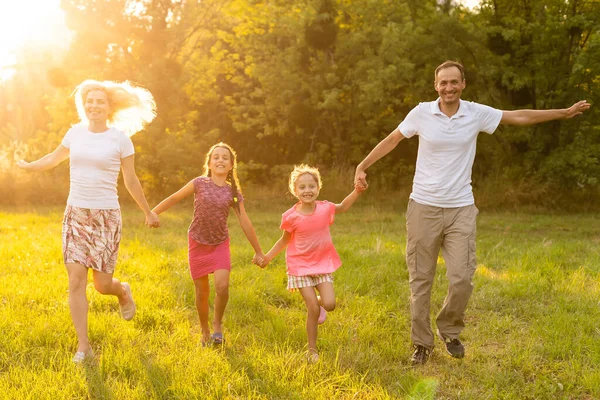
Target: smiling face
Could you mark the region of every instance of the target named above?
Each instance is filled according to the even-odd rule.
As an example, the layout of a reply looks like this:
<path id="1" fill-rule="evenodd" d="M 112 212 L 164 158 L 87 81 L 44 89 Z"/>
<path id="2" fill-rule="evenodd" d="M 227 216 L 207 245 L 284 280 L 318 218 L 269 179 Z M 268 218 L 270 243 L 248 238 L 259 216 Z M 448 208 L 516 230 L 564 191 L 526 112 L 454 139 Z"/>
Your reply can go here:
<path id="1" fill-rule="evenodd" d="M 87 94 L 84 105 L 86 116 L 89 122 L 103 122 L 107 121 L 109 116 L 110 110 L 110 106 L 107 93 L 101 90 L 92 90 Z"/>
<path id="2" fill-rule="evenodd" d="M 438 71 L 435 82 L 435 88 L 441 100 L 441 106 L 449 106 L 454 105 L 460 101 L 460 97 L 466 85 L 466 83 L 462 76 L 461 70 L 454 66 L 444 68 Z"/>
<path id="3" fill-rule="evenodd" d="M 211 175 L 222 176 L 226 176 L 232 170 L 233 166 L 233 161 L 232 156 L 230 152 L 227 148 L 223 147 L 215 147 L 212 152 L 208 164 L 208 168 L 210 169 Z"/>
<path id="4" fill-rule="evenodd" d="M 294 194 L 303 204 L 308 205 L 312 205 L 316 200 L 318 196 L 320 190 L 318 182 L 312 174 L 308 173 L 304 173 L 297 178 L 294 184 Z"/>

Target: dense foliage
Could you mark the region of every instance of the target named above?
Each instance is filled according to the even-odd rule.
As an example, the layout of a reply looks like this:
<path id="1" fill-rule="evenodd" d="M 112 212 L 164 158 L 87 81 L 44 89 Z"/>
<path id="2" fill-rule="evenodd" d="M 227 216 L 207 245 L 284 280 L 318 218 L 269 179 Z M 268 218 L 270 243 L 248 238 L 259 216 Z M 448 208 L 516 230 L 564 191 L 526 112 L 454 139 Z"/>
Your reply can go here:
<path id="1" fill-rule="evenodd" d="M 63 197 L 68 183 L 66 166 L 33 177 L 16 170 L 11 166 L 15 157 L 34 159 L 54 149 L 76 116 L 70 91 L 85 78 L 134 81 L 150 89 L 158 101 L 158 119 L 135 137 L 137 169 L 149 193 L 159 196 L 173 191 L 200 172 L 203 155 L 218 140 L 230 143 L 239 152 L 244 182 L 267 183 L 284 179 L 289 164 L 305 161 L 328 170 L 353 168 L 418 102 L 434 100 L 433 69 L 448 58 L 460 61 L 466 66 L 467 87 L 462 97 L 503 109 L 526 108 L 563 108 L 581 99 L 600 104 L 600 3 L 596 0 L 484 0 L 475 11 L 445 0 L 61 0 L 73 38 L 67 53 L 40 49 L 26 49 L 19 55 L 21 67 L 13 78 L 0 84 L 0 202 L 17 203 L 42 196 L 49 202 Z M 600 111 L 594 106 L 586 115 L 572 120 L 549 123 L 529 128 L 502 127 L 494 136 L 480 135 L 473 181 L 480 192 L 500 192 L 497 202 L 542 202 L 549 205 L 574 196 L 591 204 L 600 187 Z M 385 189 L 410 186 L 418 139 L 403 142 L 399 148 L 372 168 L 369 175 Z"/>

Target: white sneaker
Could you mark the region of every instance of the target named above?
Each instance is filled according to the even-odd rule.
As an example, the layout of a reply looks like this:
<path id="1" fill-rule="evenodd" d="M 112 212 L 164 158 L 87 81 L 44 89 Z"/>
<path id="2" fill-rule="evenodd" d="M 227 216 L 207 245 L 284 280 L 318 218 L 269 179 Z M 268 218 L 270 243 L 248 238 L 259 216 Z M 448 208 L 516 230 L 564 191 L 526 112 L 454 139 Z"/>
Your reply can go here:
<path id="1" fill-rule="evenodd" d="M 76 364 L 82 364 L 87 360 L 93 358 L 94 355 L 92 350 L 90 348 L 88 352 L 76 352 L 72 359 L 72 362 Z"/>
<path id="2" fill-rule="evenodd" d="M 307 362 L 310 364 L 314 364 L 318 362 L 319 360 L 319 356 L 317 353 L 309 352 L 308 351 L 307 358 Z"/>
<path id="3" fill-rule="evenodd" d="M 134 318 L 136 310 L 136 306 L 132 296 L 132 292 L 129 284 L 125 282 L 121 283 L 127 294 L 128 298 L 128 302 L 124 305 L 120 305 L 120 311 L 123 318 L 128 321 Z"/>

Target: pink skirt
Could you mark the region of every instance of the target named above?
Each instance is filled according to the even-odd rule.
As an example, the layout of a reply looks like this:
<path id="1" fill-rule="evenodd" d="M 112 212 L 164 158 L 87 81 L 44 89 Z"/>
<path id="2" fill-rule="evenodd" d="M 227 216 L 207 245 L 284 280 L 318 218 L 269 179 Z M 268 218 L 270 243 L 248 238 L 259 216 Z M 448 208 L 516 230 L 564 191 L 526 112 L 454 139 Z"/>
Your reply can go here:
<path id="1" fill-rule="evenodd" d="M 199 243 L 193 239 L 188 234 L 188 256 L 190 273 L 193 280 L 200 278 L 220 269 L 231 270 L 229 238 L 223 243 L 216 245 L 207 245 Z"/>

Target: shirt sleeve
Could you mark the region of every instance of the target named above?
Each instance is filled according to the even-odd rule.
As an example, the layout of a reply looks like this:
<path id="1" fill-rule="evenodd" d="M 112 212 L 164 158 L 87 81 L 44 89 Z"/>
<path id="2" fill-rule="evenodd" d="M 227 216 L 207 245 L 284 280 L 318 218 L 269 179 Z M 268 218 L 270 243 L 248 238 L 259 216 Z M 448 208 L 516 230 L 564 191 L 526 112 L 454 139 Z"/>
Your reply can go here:
<path id="1" fill-rule="evenodd" d="M 333 224 L 335 216 L 336 208 L 336 207 L 335 203 L 334 203 L 327 201 L 325 202 L 328 207 L 329 219 L 329 225 Z"/>
<path id="2" fill-rule="evenodd" d="M 282 220 L 280 225 L 280 229 L 291 233 L 294 229 L 293 224 L 289 217 L 290 216 L 290 212 L 288 209 L 282 216 Z"/>
<path id="3" fill-rule="evenodd" d="M 61 144 L 63 146 L 69 149 L 70 149 L 72 141 L 73 136 L 73 132 L 74 130 L 72 126 L 67 132 L 63 138 Z"/>
<path id="4" fill-rule="evenodd" d="M 496 130 L 499 125 L 502 118 L 502 111 L 498 109 L 485 105 L 477 104 L 477 112 L 479 116 L 478 120 L 480 121 L 480 131 L 485 133 L 492 134 Z"/>
<path id="5" fill-rule="evenodd" d="M 132 142 L 131 138 L 124 133 L 120 131 L 120 141 L 121 153 L 120 158 L 125 158 L 134 154 L 135 153 L 134 146 Z"/>
<path id="6" fill-rule="evenodd" d="M 419 106 L 415 107 L 410 111 L 402 122 L 398 126 L 398 130 L 407 138 L 413 137 L 419 133 L 419 123 L 418 125 L 419 117 Z"/>

